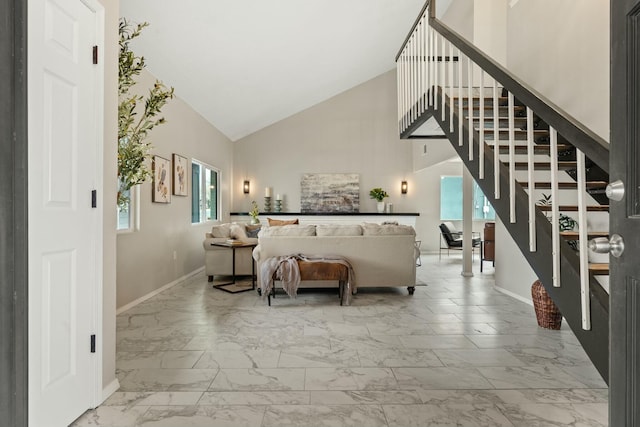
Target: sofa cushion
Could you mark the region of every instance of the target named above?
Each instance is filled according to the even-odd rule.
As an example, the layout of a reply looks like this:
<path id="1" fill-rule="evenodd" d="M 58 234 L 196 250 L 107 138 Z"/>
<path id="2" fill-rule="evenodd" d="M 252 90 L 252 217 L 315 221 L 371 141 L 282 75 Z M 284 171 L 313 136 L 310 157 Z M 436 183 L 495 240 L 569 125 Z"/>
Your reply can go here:
<path id="1" fill-rule="evenodd" d="M 227 223 L 223 224 L 217 225 L 213 225 L 212 229 L 211 233 L 214 238 L 230 238 L 230 230 L 231 224 Z"/>
<path id="2" fill-rule="evenodd" d="M 316 236 L 316 225 L 294 225 L 290 224 L 281 226 L 269 227 L 262 228 L 259 234 L 259 237 L 274 236 Z"/>
<path id="3" fill-rule="evenodd" d="M 299 220 L 298 219 L 288 220 L 281 220 L 269 218 L 267 218 L 269 226 L 279 226 L 290 225 L 299 224 Z"/>
<path id="4" fill-rule="evenodd" d="M 363 234 L 362 227 L 357 224 L 344 224 L 336 225 L 320 224 L 316 226 L 316 236 L 360 236 Z"/>
<path id="5" fill-rule="evenodd" d="M 413 227 L 405 225 L 383 225 L 368 223 L 363 224 L 363 235 L 367 236 L 378 235 L 411 235 L 415 236 L 415 231 Z"/>

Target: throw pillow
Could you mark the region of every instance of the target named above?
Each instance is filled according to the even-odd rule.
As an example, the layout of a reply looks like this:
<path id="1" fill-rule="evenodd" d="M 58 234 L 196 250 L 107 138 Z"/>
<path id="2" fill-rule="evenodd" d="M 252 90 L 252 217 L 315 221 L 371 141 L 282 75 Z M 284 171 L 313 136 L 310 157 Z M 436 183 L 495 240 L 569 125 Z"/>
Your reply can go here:
<path id="1" fill-rule="evenodd" d="M 298 219 L 288 220 L 281 220 L 269 218 L 268 219 L 267 217 L 269 226 L 275 226 L 292 225 L 299 224 L 299 220 Z"/>
<path id="2" fill-rule="evenodd" d="M 247 237 L 252 238 L 257 238 L 259 232 L 261 228 L 261 225 L 247 225 L 246 227 L 246 231 Z"/>
<path id="3" fill-rule="evenodd" d="M 246 241 L 248 237 L 246 231 L 245 225 L 241 224 L 233 223 L 230 227 L 230 238 L 242 241 Z"/>

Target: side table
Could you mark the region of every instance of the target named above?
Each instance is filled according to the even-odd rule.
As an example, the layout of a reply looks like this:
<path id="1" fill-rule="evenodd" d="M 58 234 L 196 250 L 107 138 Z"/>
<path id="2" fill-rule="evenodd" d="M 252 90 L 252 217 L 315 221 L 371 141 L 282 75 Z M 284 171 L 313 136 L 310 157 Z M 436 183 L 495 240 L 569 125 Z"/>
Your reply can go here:
<path id="1" fill-rule="evenodd" d="M 255 290 L 256 286 L 255 261 L 252 259 L 252 288 L 242 288 L 238 289 L 236 285 L 236 249 L 241 248 L 251 248 L 252 251 L 258 244 L 238 241 L 239 242 L 227 242 L 211 243 L 211 245 L 226 248 L 232 250 L 232 281 L 225 283 L 213 285 L 214 288 L 231 293 L 236 293 Z M 230 290 L 226 288 L 230 286 Z"/>

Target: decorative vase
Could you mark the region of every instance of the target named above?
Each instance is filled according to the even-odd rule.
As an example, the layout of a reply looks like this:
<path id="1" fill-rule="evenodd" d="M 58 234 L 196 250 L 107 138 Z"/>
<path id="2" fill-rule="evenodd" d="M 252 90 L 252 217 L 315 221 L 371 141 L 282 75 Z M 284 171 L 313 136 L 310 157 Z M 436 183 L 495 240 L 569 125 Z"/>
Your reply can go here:
<path id="1" fill-rule="evenodd" d="M 250 224 L 255 225 L 260 223 L 259 219 L 256 217 L 252 217 L 250 221 Z"/>
<path id="2" fill-rule="evenodd" d="M 385 203 L 384 201 L 381 201 L 377 202 L 377 212 L 380 213 L 384 213 L 385 209 Z"/>
<path id="3" fill-rule="evenodd" d="M 536 280 L 531 287 L 532 296 L 537 322 L 540 327 L 547 329 L 557 330 L 561 329 L 562 315 L 558 308 L 546 291 L 542 283 L 538 280 Z"/>

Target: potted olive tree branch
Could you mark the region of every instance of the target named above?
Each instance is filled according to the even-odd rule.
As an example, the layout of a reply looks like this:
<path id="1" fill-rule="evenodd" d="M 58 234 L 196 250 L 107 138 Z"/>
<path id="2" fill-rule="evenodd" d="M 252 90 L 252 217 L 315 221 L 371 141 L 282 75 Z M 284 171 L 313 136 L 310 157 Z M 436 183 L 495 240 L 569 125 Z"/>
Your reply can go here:
<path id="1" fill-rule="evenodd" d="M 131 40 L 139 36 L 144 28 L 150 24 L 145 22 L 137 25 L 130 24 L 126 19 L 122 18 L 119 23 L 119 82 L 118 131 L 118 195 L 117 204 L 120 209 L 127 209 L 129 202 L 127 191 L 136 185 L 144 182 L 152 175 L 147 162 L 152 145 L 147 139 L 149 132 L 156 126 L 165 122 L 164 117 L 156 117 L 160 112 L 162 108 L 174 95 L 174 87 L 168 88 L 161 82 L 157 80 L 146 96 L 137 95 L 129 93 L 130 88 L 137 83 L 135 79 L 146 66 L 144 57 L 136 56 L 129 46 Z M 138 104 L 144 102 L 142 111 L 138 108 Z"/>

